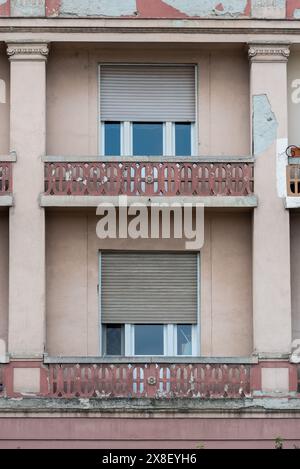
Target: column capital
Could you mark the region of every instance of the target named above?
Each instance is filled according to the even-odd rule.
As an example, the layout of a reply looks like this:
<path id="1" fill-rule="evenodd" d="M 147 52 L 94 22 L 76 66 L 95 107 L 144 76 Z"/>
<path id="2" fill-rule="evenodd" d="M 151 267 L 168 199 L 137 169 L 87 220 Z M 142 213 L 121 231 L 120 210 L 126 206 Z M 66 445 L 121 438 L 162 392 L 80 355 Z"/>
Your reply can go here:
<path id="1" fill-rule="evenodd" d="M 49 50 L 49 43 L 25 43 L 21 43 L 7 43 L 7 54 L 10 61 L 47 61 Z"/>
<path id="2" fill-rule="evenodd" d="M 264 63 L 273 62 L 282 62 L 287 63 L 290 53 L 290 43 L 275 43 L 265 42 L 261 43 L 257 42 L 258 43 L 248 43 L 248 55 L 250 62 L 266 62 Z"/>

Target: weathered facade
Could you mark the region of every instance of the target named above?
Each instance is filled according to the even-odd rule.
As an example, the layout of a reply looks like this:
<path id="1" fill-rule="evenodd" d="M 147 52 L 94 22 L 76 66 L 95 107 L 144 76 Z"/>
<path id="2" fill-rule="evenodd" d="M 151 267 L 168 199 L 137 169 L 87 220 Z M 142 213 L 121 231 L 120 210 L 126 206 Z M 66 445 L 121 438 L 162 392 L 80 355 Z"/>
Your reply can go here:
<path id="1" fill-rule="evenodd" d="M 275 438 L 282 437 L 287 448 L 300 443 L 300 299 L 297 287 L 300 276 L 299 238 L 300 234 L 300 157 L 298 127 L 300 112 L 300 1 L 240 0 L 223 1 L 171 0 L 76 1 L 72 0 L 0 0 L 0 422 L 0 447 L 100 447 L 195 448 L 202 442 L 206 448 L 274 447 Z M 99 218 L 96 210 L 100 203 L 115 203 L 119 196 L 133 197 L 143 204 L 159 200 L 181 202 L 193 199 L 204 204 L 204 245 L 195 252 L 186 248 L 185 241 L 171 233 L 170 238 L 100 239 L 96 229 Z"/>

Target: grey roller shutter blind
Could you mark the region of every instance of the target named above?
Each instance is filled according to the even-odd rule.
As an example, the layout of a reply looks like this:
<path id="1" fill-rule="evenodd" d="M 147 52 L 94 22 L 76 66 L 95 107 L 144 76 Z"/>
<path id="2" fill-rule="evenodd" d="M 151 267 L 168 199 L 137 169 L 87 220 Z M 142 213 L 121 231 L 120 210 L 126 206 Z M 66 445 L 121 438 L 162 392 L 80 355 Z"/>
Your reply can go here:
<path id="1" fill-rule="evenodd" d="M 127 323 L 146 324 L 157 324 L 180 323 L 197 324 L 197 253 L 181 252 L 176 253 L 168 252 L 114 252 L 101 252 L 101 317 L 102 323 L 119 324 Z"/>
<path id="2" fill-rule="evenodd" d="M 191 65 L 178 66 L 114 65 L 101 65 L 100 70 L 100 113 L 102 121 L 146 121 L 151 122 L 168 121 L 172 122 L 181 121 L 195 122 L 195 67 Z"/>

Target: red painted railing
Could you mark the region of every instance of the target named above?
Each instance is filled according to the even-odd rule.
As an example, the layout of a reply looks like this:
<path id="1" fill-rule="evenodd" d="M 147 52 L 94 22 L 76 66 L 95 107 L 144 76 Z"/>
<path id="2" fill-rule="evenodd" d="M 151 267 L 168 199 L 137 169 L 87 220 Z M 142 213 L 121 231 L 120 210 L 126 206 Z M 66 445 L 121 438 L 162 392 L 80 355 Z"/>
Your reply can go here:
<path id="1" fill-rule="evenodd" d="M 167 398 L 182 397 L 217 398 L 223 397 L 234 398 L 244 397 L 250 394 L 250 365 L 200 364 L 114 364 L 83 364 L 77 365 L 63 364 L 63 365 L 49 365 L 49 397 L 66 398 L 79 397 L 83 398 L 102 397 L 120 397 L 127 398 L 163 397 Z"/>
<path id="2" fill-rule="evenodd" d="M 253 194 L 254 188 L 254 163 L 222 162 L 213 163 L 185 162 L 80 162 L 73 163 L 66 162 L 45 163 L 45 195 L 106 196 L 116 196 L 120 195 L 137 196 L 156 196 L 160 195 L 169 196 L 247 196 Z"/>
<path id="3" fill-rule="evenodd" d="M 0 196 L 2 195 L 6 195 L 10 193 L 12 193 L 12 163 L 8 162 L 0 162 Z"/>

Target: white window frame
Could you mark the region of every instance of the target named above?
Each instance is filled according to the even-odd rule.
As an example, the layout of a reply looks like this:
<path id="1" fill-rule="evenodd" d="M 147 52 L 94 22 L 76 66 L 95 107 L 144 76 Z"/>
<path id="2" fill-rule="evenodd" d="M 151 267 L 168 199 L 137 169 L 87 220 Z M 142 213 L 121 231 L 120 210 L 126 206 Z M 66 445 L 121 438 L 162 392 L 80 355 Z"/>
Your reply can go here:
<path id="1" fill-rule="evenodd" d="M 171 156 L 176 158 L 176 135 L 175 128 L 176 122 L 162 122 L 163 126 L 163 153 L 162 157 Z M 133 122 L 120 122 L 120 150 L 121 156 L 133 156 Z M 192 122 L 188 124 L 192 125 L 191 126 L 191 156 L 195 156 L 195 123 Z M 101 156 L 105 156 L 105 122 L 101 122 L 101 140 L 102 144 L 101 149 Z M 137 155 L 140 156 L 145 156 L 143 155 Z M 180 155 L 177 157 L 180 158 Z"/>
<path id="2" fill-rule="evenodd" d="M 101 116 L 101 94 L 100 90 L 101 70 L 101 66 L 114 65 L 126 66 L 130 65 L 135 66 L 139 65 L 144 66 L 176 66 L 188 66 L 193 65 L 195 72 L 195 121 L 191 122 L 191 156 L 197 156 L 198 140 L 198 125 L 199 121 L 198 100 L 199 91 L 198 78 L 199 74 L 198 69 L 199 65 L 195 63 L 122 63 L 112 62 L 106 63 L 98 63 L 98 115 L 97 119 L 98 123 L 98 149 L 100 156 L 105 157 L 104 127 L 105 121 L 102 121 Z M 124 122 L 120 121 L 121 127 L 121 156 L 132 156 L 132 128 L 131 130 L 131 134 L 129 137 L 129 127 L 133 127 L 131 122 Z M 175 156 L 175 123 L 164 121 L 166 129 L 171 123 L 173 128 L 171 133 L 169 129 L 164 132 L 164 139 L 163 156 Z"/>
<path id="3" fill-rule="evenodd" d="M 192 332 L 192 355 L 177 355 L 177 324 L 164 324 L 164 355 L 135 355 L 135 324 L 124 324 L 124 357 L 143 357 L 154 356 L 161 357 L 159 356 L 172 357 L 186 357 L 197 356 L 198 352 L 198 325 L 191 324 Z"/>
<path id="4" fill-rule="evenodd" d="M 201 310 L 200 306 L 201 302 L 200 278 L 201 256 L 200 252 L 198 252 L 197 259 L 197 286 L 198 284 L 197 293 L 197 324 L 192 324 L 192 355 L 188 355 L 186 357 L 201 356 Z M 185 357 L 184 355 L 177 355 L 177 324 L 166 324 L 164 332 L 164 356 L 171 357 Z M 99 251 L 98 262 L 99 279 L 98 290 L 98 305 L 99 325 L 98 329 L 99 333 L 99 355 L 104 356 L 103 342 L 102 338 L 103 328 L 101 316 L 101 282 L 102 272 L 101 267 L 102 263 L 101 256 L 101 251 Z M 125 357 L 134 357 L 134 324 L 124 324 L 124 351 Z M 137 357 L 141 357 L 139 354 Z"/>

